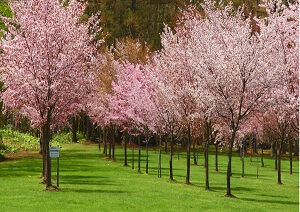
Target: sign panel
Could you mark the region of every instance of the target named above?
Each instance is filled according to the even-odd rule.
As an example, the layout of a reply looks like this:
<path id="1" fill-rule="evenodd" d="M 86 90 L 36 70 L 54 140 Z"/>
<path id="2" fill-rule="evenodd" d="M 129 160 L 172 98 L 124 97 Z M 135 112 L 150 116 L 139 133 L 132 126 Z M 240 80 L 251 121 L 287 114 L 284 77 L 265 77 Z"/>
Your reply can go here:
<path id="1" fill-rule="evenodd" d="M 59 146 L 51 146 L 50 149 L 50 158 L 59 158 Z"/>

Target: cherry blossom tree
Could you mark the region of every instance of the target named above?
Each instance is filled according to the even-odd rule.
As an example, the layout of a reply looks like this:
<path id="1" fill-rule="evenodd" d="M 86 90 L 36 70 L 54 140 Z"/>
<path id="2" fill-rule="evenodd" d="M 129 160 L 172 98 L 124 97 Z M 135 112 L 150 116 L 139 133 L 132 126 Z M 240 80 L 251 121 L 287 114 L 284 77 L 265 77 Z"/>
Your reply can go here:
<path id="1" fill-rule="evenodd" d="M 269 96 L 268 101 L 269 103 L 267 113 L 268 117 L 265 121 L 274 127 L 272 129 L 279 137 L 277 168 L 278 172 L 278 184 L 282 184 L 281 177 L 281 156 L 283 143 L 287 141 L 291 134 L 298 134 L 299 130 L 297 122 L 299 118 L 299 46 L 299 6 L 298 2 L 284 4 L 284 2 L 280 1 L 271 0 L 262 5 L 266 9 L 268 16 L 260 21 L 261 35 L 264 39 L 269 51 L 266 53 L 272 56 L 269 63 L 270 64 L 269 68 L 275 72 L 277 76 L 277 82 Z M 291 142 L 289 146 L 293 146 Z"/>
<path id="2" fill-rule="evenodd" d="M 46 189 L 52 189 L 51 178 L 51 166 L 49 152 L 49 146 L 51 131 L 55 126 L 62 126 L 67 123 L 68 118 L 81 108 L 89 83 L 89 76 L 88 67 L 92 68 L 96 60 L 94 56 L 97 43 L 93 46 L 94 35 L 100 32 L 95 27 L 91 29 L 91 25 L 95 26 L 98 24 L 97 17 L 93 16 L 86 24 L 80 24 L 80 18 L 85 9 L 85 5 L 75 1 L 68 1 L 67 7 L 65 1 L 60 2 L 52 0 L 30 0 L 26 1 L 13 1 L 9 3 L 14 15 L 12 19 L 2 18 L 7 27 L 7 31 L 1 40 L 1 47 L 3 51 L 1 55 L 1 61 L 3 69 L 1 79 L 3 80 L 6 89 L 2 96 L 6 109 L 13 108 L 17 109 L 19 113 L 25 116 L 30 120 L 33 127 L 40 128 L 44 151 L 43 151 L 46 170 L 45 177 L 46 185 Z"/>
<path id="3" fill-rule="evenodd" d="M 243 126 L 259 105 L 265 102 L 264 97 L 267 93 L 274 83 L 274 73 L 268 69 L 268 62 L 266 59 L 266 49 L 258 34 L 253 32 L 251 25 L 252 22 L 250 18 L 245 18 L 241 10 L 235 11 L 230 3 L 226 6 L 222 5 L 218 5 L 218 9 L 212 2 L 206 2 L 202 5 L 204 17 L 192 16 L 195 12 L 190 12 L 185 25 L 189 27 L 188 38 L 189 36 L 189 44 L 188 44 L 190 55 L 196 55 L 194 60 L 190 62 L 194 68 L 186 68 L 192 70 L 191 74 L 196 78 L 196 84 L 191 87 L 190 91 L 200 98 L 200 103 L 209 106 L 205 112 L 205 116 L 214 121 L 215 127 L 224 138 L 228 138 L 228 146 L 229 144 L 227 175 L 227 196 L 232 196 L 230 186 L 231 167 L 232 149 L 235 141 L 241 134 Z"/>

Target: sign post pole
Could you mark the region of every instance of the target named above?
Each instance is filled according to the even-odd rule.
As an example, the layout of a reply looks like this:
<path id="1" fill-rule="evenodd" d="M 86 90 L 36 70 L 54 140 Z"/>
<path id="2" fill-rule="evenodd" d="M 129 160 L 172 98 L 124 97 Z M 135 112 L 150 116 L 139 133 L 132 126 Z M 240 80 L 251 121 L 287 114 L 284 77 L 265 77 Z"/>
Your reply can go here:
<path id="1" fill-rule="evenodd" d="M 60 147 L 58 146 L 54 146 L 50 147 L 50 158 L 56 158 L 57 160 L 57 187 L 59 187 L 59 151 Z"/>
<path id="2" fill-rule="evenodd" d="M 59 157 L 57 157 L 57 187 L 59 187 Z"/>

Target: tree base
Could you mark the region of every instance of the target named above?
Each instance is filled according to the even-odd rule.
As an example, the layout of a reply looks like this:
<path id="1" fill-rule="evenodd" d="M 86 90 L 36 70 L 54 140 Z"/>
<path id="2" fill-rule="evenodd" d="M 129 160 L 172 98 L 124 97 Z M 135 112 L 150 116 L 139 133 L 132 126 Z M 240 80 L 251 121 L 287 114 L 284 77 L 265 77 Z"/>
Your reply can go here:
<path id="1" fill-rule="evenodd" d="M 129 165 L 127 164 L 122 165 L 125 167 L 129 167 Z"/>
<path id="2" fill-rule="evenodd" d="M 218 173 L 218 170 L 214 170 L 214 172 Z"/>
<path id="3" fill-rule="evenodd" d="M 237 198 L 237 197 L 231 194 L 226 194 L 225 197 L 233 198 Z"/>
<path id="4" fill-rule="evenodd" d="M 45 188 L 44 190 L 47 191 L 57 191 L 61 190 L 61 189 L 55 186 L 51 185 L 51 186 Z"/>

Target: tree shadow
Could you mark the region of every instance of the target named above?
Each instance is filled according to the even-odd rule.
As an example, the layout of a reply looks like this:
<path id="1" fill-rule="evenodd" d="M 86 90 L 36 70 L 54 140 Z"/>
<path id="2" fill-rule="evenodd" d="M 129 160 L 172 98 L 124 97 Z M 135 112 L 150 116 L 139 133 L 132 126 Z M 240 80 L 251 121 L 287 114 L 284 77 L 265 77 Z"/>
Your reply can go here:
<path id="1" fill-rule="evenodd" d="M 64 192 L 69 192 L 86 193 L 111 193 L 118 194 L 131 193 L 128 191 L 115 190 L 99 189 L 79 189 L 65 188 L 61 190 Z"/>
<path id="2" fill-rule="evenodd" d="M 259 199 L 245 198 L 238 198 L 245 201 L 255 202 L 268 203 L 277 203 L 285 205 L 287 204 L 290 205 L 298 205 L 298 202 L 289 201 L 285 200 L 280 200 L 276 199 L 272 200 L 263 200 Z"/>

